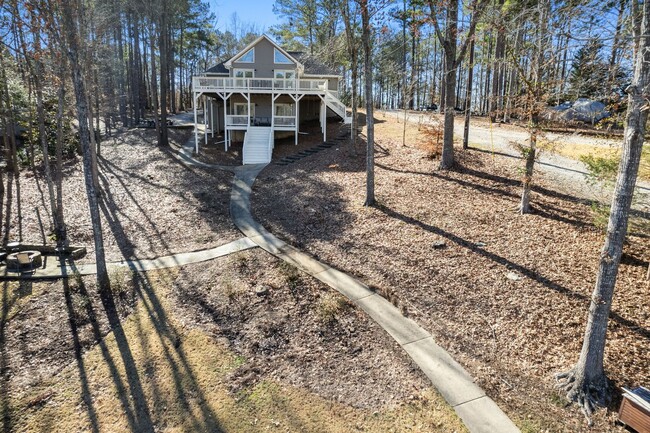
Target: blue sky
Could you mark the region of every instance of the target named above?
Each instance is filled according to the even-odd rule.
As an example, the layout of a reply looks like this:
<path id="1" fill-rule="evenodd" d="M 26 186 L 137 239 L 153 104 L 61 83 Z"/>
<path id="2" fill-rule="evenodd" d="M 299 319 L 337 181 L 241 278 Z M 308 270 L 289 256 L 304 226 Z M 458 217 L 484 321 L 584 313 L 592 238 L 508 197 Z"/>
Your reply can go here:
<path id="1" fill-rule="evenodd" d="M 236 13 L 240 21 L 246 24 L 254 24 L 261 27 L 265 30 L 279 21 L 273 11 L 274 0 L 209 0 L 211 8 L 218 17 L 217 27 L 222 30 L 230 26 L 232 14 Z"/>

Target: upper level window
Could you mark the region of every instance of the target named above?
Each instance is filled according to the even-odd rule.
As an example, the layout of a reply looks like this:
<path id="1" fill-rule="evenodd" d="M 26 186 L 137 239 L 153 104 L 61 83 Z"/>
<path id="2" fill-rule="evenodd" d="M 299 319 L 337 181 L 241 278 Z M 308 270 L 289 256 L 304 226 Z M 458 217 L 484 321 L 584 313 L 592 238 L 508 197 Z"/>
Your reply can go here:
<path id="1" fill-rule="evenodd" d="M 255 59 L 255 48 L 252 48 L 244 54 L 238 59 L 237 60 L 238 62 L 247 63 L 254 63 Z"/>
<path id="2" fill-rule="evenodd" d="M 293 62 L 286 56 L 276 48 L 274 48 L 274 63 L 279 64 L 292 64 Z"/>

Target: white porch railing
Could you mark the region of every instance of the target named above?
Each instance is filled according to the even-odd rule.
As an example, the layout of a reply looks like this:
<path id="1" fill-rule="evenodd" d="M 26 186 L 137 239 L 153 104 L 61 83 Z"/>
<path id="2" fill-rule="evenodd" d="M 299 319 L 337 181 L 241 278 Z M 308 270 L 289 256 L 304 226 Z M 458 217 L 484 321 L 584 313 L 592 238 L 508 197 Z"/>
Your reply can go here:
<path id="1" fill-rule="evenodd" d="M 227 126 L 248 126 L 249 120 L 248 116 L 234 115 L 227 115 L 226 118 L 226 122 Z"/>
<path id="2" fill-rule="evenodd" d="M 273 126 L 276 127 L 293 127 L 296 125 L 296 121 L 295 116 L 275 116 L 274 118 L 274 122 Z"/>
<path id="3" fill-rule="evenodd" d="M 267 92 L 280 91 L 325 92 L 329 88 L 327 79 L 280 79 L 246 78 L 203 77 L 193 77 L 193 87 L 194 91 L 212 91 L 233 92 L 242 91 L 251 92 L 260 91 Z"/>

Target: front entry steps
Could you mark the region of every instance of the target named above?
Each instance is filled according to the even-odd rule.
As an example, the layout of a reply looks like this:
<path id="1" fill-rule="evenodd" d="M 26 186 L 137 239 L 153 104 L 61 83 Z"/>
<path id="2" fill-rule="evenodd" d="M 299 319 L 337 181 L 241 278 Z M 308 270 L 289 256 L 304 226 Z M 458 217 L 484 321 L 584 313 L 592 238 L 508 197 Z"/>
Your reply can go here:
<path id="1" fill-rule="evenodd" d="M 274 143 L 273 129 L 270 127 L 256 127 L 250 126 L 245 134 L 242 153 L 243 164 L 256 164 L 269 163 L 271 160 Z"/>

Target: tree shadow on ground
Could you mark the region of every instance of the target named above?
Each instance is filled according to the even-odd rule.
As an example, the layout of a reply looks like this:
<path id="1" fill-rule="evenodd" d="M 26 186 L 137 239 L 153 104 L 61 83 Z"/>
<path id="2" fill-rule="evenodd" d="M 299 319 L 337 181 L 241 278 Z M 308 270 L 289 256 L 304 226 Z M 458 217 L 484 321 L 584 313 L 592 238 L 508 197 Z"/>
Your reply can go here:
<path id="1" fill-rule="evenodd" d="M 290 243 L 300 248 L 305 246 L 300 233 L 304 231 L 309 232 L 311 238 L 316 233 L 319 240 L 331 240 L 339 237 L 346 226 L 354 223 L 354 216 L 347 208 L 343 198 L 343 190 L 338 185 L 321 180 L 318 175 L 329 170 L 342 171 L 348 173 L 358 173 L 366 169 L 359 157 L 347 157 L 355 152 L 348 143 L 343 143 L 320 152 L 319 157 L 325 156 L 325 166 L 317 161 L 308 157 L 298 163 L 285 166 L 269 165 L 260 174 L 254 185 L 251 200 L 251 211 L 257 220 L 266 220 L 266 218 L 258 218 L 262 209 L 256 205 L 256 197 L 263 196 L 274 197 L 281 193 L 281 198 L 270 211 L 279 217 L 274 219 L 274 227 L 265 227 L 273 232 L 293 234 Z M 328 228 L 337 227 L 336 231 L 323 229 L 323 224 L 326 220 Z M 347 136 L 348 132 L 342 132 L 337 137 Z M 298 221 L 305 222 L 304 226 L 297 225 Z M 318 207 L 312 204 L 318 203 L 323 205 Z M 283 193 L 291 190 L 290 194 Z"/>
<path id="2" fill-rule="evenodd" d="M 521 180 L 498 175 L 475 169 L 461 163 L 455 163 L 455 172 L 471 176 L 476 178 L 493 182 L 494 186 L 490 186 L 457 178 L 444 171 L 423 172 L 398 169 L 377 163 L 377 167 L 385 170 L 403 173 L 433 177 L 456 183 L 462 186 L 472 188 L 482 193 L 491 194 L 519 199 L 520 195 L 509 190 L 508 188 L 523 186 Z M 581 228 L 592 226 L 594 222 L 570 218 L 571 212 L 552 205 L 547 201 L 537 207 L 533 198 L 532 208 L 534 213 L 545 218 L 551 219 Z M 546 197 L 572 203 L 590 206 L 593 201 L 554 190 L 535 184 L 531 188 L 533 192 Z M 639 210 L 631 209 L 630 216 L 637 218 L 646 219 L 650 218 L 650 214 Z"/>
<path id="3" fill-rule="evenodd" d="M 266 211 L 273 212 L 274 216 L 268 224 L 269 231 L 289 237 L 288 241 L 297 247 L 319 250 L 318 246 L 312 244 L 336 241 L 341 249 L 346 250 L 345 243 L 340 241 L 347 227 L 355 224 L 356 214 L 347 210 L 349 204 L 343 196 L 343 189 L 335 184 L 321 180 L 335 161 L 337 170 L 348 172 L 362 172 L 365 168 L 360 157 L 349 157 L 332 154 L 331 160 L 325 160 L 319 165 L 304 164 L 300 167 L 288 169 L 281 173 L 276 170 L 272 175 L 265 170 L 260 175 L 261 182 L 254 187 L 255 195 L 252 200 L 256 215 L 260 216 L 260 206 L 255 206 L 256 198 L 264 194 L 275 195 L 280 191 L 281 200 L 275 208 L 265 207 Z M 379 203 L 376 208 L 388 216 L 448 239 L 456 244 L 517 272 L 568 298 L 584 303 L 589 301 L 589 297 L 568 288 L 533 270 L 479 247 L 475 244 L 456 235 L 397 212 Z M 456 183 L 483 193 L 519 199 L 519 195 L 512 191 L 512 187 L 520 186 L 520 180 L 485 172 L 475 168 L 459 165 L 456 170 L 467 177 L 490 181 L 492 186 L 454 177 L 444 172 L 425 172 L 397 169 L 378 161 L 376 167 L 395 172 L 420 175 Z M 571 211 L 549 203 L 549 199 L 560 200 L 572 203 L 586 204 L 584 200 L 540 186 L 534 186 L 534 191 L 548 198 L 535 211 L 539 216 L 581 228 L 588 228 L 593 225 L 588 221 L 572 217 Z M 650 331 L 612 311 L 612 319 L 644 338 L 650 338 Z M 378 249 L 377 245 L 371 245 L 362 239 L 356 239 L 355 244 L 348 246 L 358 251 L 367 248 Z M 298 213 L 308 214 L 304 224 L 299 224 L 300 218 L 292 217 Z M 326 228 L 321 228 L 318 223 L 326 221 Z M 291 191 L 290 195 L 281 191 Z M 264 221 L 268 218 L 256 218 Z M 315 208 L 317 202 L 321 207 Z M 349 272 L 354 270 L 344 269 Z"/>
<path id="4" fill-rule="evenodd" d="M 536 161 L 536 165 L 551 167 L 564 171 L 571 172 L 587 176 L 588 172 L 554 164 L 546 162 Z M 509 154 L 504 152 L 495 151 L 473 147 L 469 147 L 469 150 L 483 153 L 492 154 L 514 159 L 521 160 L 522 158 L 521 156 Z M 644 191 L 644 193 L 650 193 L 650 188 L 645 187 L 637 184 L 636 188 L 641 191 Z"/>
<path id="5" fill-rule="evenodd" d="M 474 243 L 466 240 L 452 233 L 435 226 L 420 221 L 416 219 L 398 212 L 383 205 L 377 205 L 376 208 L 388 216 L 394 218 L 442 237 L 456 244 L 461 247 L 488 259 L 507 268 L 515 271 L 543 285 L 543 286 L 562 294 L 568 298 L 577 300 L 583 303 L 589 303 L 591 299 L 590 297 L 572 290 L 559 284 L 535 271 L 525 267 L 497 254 L 488 251 Z M 641 337 L 650 339 L 650 330 L 643 327 L 634 322 L 623 317 L 613 310 L 609 316 L 616 322 L 626 327 Z"/>
<path id="6" fill-rule="evenodd" d="M 153 324 L 161 346 L 163 348 L 165 361 L 172 373 L 177 402 L 187 415 L 186 421 L 190 423 L 193 431 L 202 431 L 221 432 L 222 428 L 215 413 L 209 408 L 207 400 L 181 346 L 181 336 L 171 323 L 161 302 L 153 288 L 149 275 L 145 273 L 140 273 L 132 266 L 134 288 L 138 301 L 146 311 L 149 318 Z M 146 400 L 138 373 L 139 369 L 131 353 L 130 345 L 137 342 L 129 341 L 123 330 L 112 293 L 102 294 L 101 299 L 123 360 L 127 374 L 128 383 L 132 391 L 129 395 L 133 396 L 133 402 L 121 402 L 129 420 L 129 410 L 142 414 L 134 418 L 132 431 L 154 431 L 149 406 L 156 408 L 165 408 L 164 395 L 157 388 L 155 375 L 150 376 L 150 382 L 154 389 L 152 394 L 154 401 L 151 406 Z M 103 200 L 101 207 L 115 239 L 128 239 L 114 206 L 109 206 Z M 136 260 L 133 249 L 127 242 L 119 244 L 123 257 L 128 260 Z M 149 353 L 150 342 L 146 333 L 139 328 L 139 343 L 143 353 Z M 200 414 L 198 417 L 191 408 L 190 401 L 198 397 L 199 401 Z M 106 190 L 105 200 L 110 200 L 111 194 Z M 155 227 L 155 223 L 148 218 L 147 223 Z M 168 249 L 167 243 L 162 244 Z M 145 365 L 150 364 L 145 360 Z M 129 409 L 132 404 L 134 409 Z"/>
<path id="7" fill-rule="evenodd" d="M 119 222 L 124 229 L 120 231 L 106 232 L 107 236 L 123 233 L 123 238 L 115 239 L 119 252 L 130 258 L 136 253 L 150 257 L 185 251 L 178 249 L 187 244 L 193 245 L 188 249 L 199 249 L 209 242 L 221 244 L 234 239 L 235 229 L 228 216 L 228 203 L 230 174 L 211 169 L 189 167 L 178 163 L 171 148 L 159 148 L 154 145 L 141 145 L 151 157 L 146 158 L 129 156 L 123 158 L 115 151 L 99 157 L 99 180 L 103 191 L 100 202 L 103 214 L 110 226 Z M 117 143 L 129 143 L 130 136 L 115 138 Z M 185 140 L 191 134 L 186 131 L 175 139 Z M 119 253 L 110 249 L 110 254 Z M 191 224 L 195 219 L 199 224 Z"/>
<path id="8" fill-rule="evenodd" d="M 0 411 L 2 431 L 7 432 L 12 431 L 13 425 L 11 400 L 10 399 L 11 391 L 9 382 L 10 368 L 6 344 L 6 330 L 9 319 L 9 313 L 18 297 L 14 294 L 10 295 L 9 281 L 6 280 L 2 282 L 2 296 L 0 308 Z"/>

